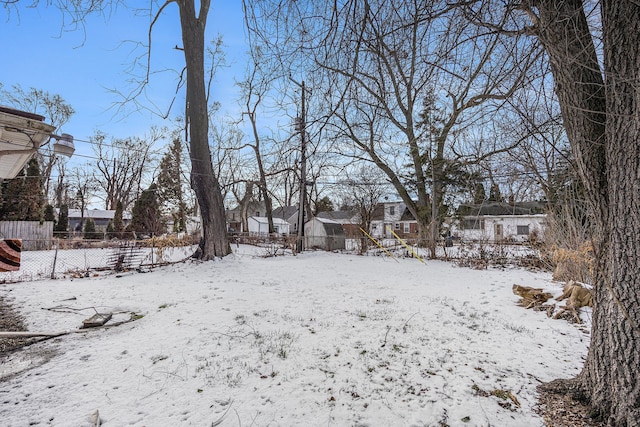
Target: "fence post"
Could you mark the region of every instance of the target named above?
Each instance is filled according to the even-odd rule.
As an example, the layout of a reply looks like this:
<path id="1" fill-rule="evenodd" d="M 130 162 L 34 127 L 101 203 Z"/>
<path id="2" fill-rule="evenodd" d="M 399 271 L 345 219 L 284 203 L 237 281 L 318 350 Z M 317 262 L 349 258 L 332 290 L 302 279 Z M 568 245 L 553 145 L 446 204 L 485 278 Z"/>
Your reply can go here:
<path id="1" fill-rule="evenodd" d="M 56 239 L 55 248 L 54 258 L 51 275 L 51 279 L 55 279 L 55 274 L 57 258 L 58 251 L 59 245 L 59 239 L 60 238 Z"/>

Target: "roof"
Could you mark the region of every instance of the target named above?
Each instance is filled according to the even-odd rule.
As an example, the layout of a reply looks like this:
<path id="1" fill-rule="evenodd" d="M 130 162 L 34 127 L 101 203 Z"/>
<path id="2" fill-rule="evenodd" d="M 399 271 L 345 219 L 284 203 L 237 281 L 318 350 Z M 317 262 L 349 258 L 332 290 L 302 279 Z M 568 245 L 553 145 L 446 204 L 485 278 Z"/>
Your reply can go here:
<path id="1" fill-rule="evenodd" d="M 271 215 L 275 218 L 281 218 L 285 219 L 290 218 L 297 215 L 298 211 L 298 210 L 297 206 L 287 206 L 283 207 L 279 207 L 273 210 Z"/>
<path id="2" fill-rule="evenodd" d="M 382 220 L 384 219 L 385 205 L 382 203 L 378 203 L 375 207 L 371 215 L 372 219 L 377 220 Z"/>
<path id="3" fill-rule="evenodd" d="M 408 208 L 405 208 L 405 209 L 400 219 L 402 221 L 415 221 L 415 218 Z"/>
<path id="4" fill-rule="evenodd" d="M 320 218 L 329 219 L 337 221 L 351 220 L 355 215 L 353 211 L 333 211 L 329 212 L 319 212 L 316 216 L 316 218 Z"/>
<path id="5" fill-rule="evenodd" d="M 537 202 L 521 202 L 512 204 L 501 202 L 489 202 L 478 205 L 461 205 L 458 210 L 459 214 L 463 216 L 492 216 L 515 215 L 531 215 L 544 213 L 544 204 Z"/>
<path id="6" fill-rule="evenodd" d="M 264 202 L 251 200 L 248 204 L 247 211 L 248 209 L 249 215 L 251 212 L 260 211 L 264 211 L 266 210 Z M 229 210 L 229 212 L 241 212 L 242 210 L 242 205 L 238 205 L 232 209 Z"/>
<path id="7" fill-rule="evenodd" d="M 84 211 L 84 215 L 81 215 L 81 209 L 69 209 L 68 214 L 68 218 L 79 218 L 82 216 L 83 218 L 102 219 L 113 219 L 115 215 L 115 210 L 85 209 Z M 131 213 L 127 212 L 123 212 L 123 219 L 126 220 L 131 219 Z"/>
<path id="8" fill-rule="evenodd" d="M 8 179 L 15 178 L 29 160 L 44 142 L 48 140 L 55 129 L 54 126 L 44 123 L 44 117 L 36 114 L 0 106 L 0 179 Z"/>
<path id="9" fill-rule="evenodd" d="M 338 222 L 334 220 L 329 218 L 315 217 L 314 219 L 324 224 L 339 224 Z"/>
<path id="10" fill-rule="evenodd" d="M 268 222 L 268 218 L 266 217 L 250 216 L 249 219 L 251 219 L 259 223 L 263 224 L 267 224 Z M 286 221 L 280 218 L 273 217 L 273 224 L 276 225 L 288 225 L 290 224 Z"/>

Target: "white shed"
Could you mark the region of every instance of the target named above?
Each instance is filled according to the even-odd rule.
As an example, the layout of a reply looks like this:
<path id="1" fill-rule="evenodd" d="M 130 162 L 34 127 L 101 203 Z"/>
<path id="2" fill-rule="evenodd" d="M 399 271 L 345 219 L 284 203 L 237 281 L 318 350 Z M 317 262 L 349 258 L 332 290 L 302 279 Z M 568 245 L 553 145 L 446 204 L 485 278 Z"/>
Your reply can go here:
<path id="1" fill-rule="evenodd" d="M 341 250 L 345 249 L 345 233 L 342 224 L 329 219 L 315 217 L 305 223 L 305 247 L 310 248 L 320 248 L 328 251 Z"/>

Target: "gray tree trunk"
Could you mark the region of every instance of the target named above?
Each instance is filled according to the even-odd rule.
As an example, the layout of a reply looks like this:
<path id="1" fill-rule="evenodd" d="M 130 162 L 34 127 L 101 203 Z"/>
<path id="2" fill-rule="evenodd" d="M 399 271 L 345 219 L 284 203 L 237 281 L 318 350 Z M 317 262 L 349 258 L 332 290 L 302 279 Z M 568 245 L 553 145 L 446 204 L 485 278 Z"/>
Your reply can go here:
<path id="1" fill-rule="evenodd" d="M 179 7 L 185 60 L 187 72 L 186 119 L 189 127 L 191 155 L 191 185 L 196 194 L 201 214 L 203 238 L 200 244 L 200 250 L 197 254 L 200 259 L 207 260 L 225 256 L 231 253 L 226 226 L 226 220 L 222 194 L 219 182 L 213 169 L 208 139 L 208 109 L 205 82 L 204 59 L 204 39 L 207 15 L 209 10 L 210 0 L 200 0 L 200 10 L 196 12 L 194 0 L 176 0 Z"/>
<path id="2" fill-rule="evenodd" d="M 580 176 L 585 186 L 595 225 L 593 241 L 597 264 L 591 344 L 583 371 L 575 380 L 551 382 L 546 388 L 575 393 L 588 399 L 594 413 L 612 426 L 635 426 L 640 418 L 640 274 L 640 194 L 638 173 L 640 166 L 640 101 L 638 97 L 640 81 L 640 7 L 628 1 L 602 1 L 604 69 L 602 74 L 581 0 L 539 0 L 529 2 L 537 8 L 539 37 L 548 52 L 566 130 L 578 163 Z"/>

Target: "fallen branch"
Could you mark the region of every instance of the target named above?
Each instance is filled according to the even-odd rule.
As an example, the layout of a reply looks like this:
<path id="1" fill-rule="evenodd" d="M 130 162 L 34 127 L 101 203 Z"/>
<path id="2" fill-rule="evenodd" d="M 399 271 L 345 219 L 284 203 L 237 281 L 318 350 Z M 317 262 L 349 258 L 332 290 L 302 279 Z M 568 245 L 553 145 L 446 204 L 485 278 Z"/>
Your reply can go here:
<path id="1" fill-rule="evenodd" d="M 71 334 L 78 333 L 84 333 L 98 329 L 103 330 L 109 328 L 118 326 L 138 320 L 132 316 L 132 318 L 122 321 L 98 327 L 61 331 L 63 332 L 41 332 L 19 331 L 0 331 L 0 338 L 27 338 L 40 337 L 47 339 Z"/>
<path id="2" fill-rule="evenodd" d="M 0 338 L 22 338 L 45 337 L 55 337 L 67 334 L 74 331 L 67 331 L 55 333 L 38 332 L 20 331 L 0 331 Z"/>

